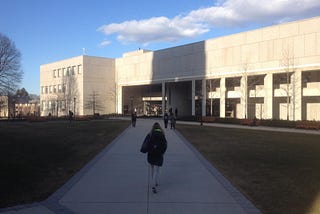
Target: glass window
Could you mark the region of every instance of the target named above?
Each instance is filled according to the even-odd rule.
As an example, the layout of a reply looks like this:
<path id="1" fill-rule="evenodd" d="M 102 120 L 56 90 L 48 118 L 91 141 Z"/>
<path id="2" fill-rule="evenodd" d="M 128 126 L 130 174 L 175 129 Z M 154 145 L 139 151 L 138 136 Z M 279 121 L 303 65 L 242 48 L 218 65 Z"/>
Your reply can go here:
<path id="1" fill-rule="evenodd" d="M 46 110 L 46 101 L 42 101 L 42 109 L 45 110 Z"/>
<path id="2" fill-rule="evenodd" d="M 57 70 L 53 70 L 53 77 L 56 78 L 57 72 Z"/>
<path id="3" fill-rule="evenodd" d="M 61 93 L 62 91 L 62 87 L 60 83 L 58 86 L 58 92 Z"/>
<path id="4" fill-rule="evenodd" d="M 67 70 L 67 76 L 70 76 L 71 72 L 71 67 L 68 67 Z"/>
<path id="5" fill-rule="evenodd" d="M 57 74 L 59 78 L 61 75 L 61 69 L 58 69 L 58 74 Z"/>
<path id="6" fill-rule="evenodd" d="M 80 65 L 78 65 L 78 74 L 82 74 L 82 66 Z"/>
<path id="7" fill-rule="evenodd" d="M 67 71 L 66 68 L 63 68 L 63 76 L 66 76 L 67 75 Z"/>
<path id="8" fill-rule="evenodd" d="M 66 104 L 67 103 L 63 100 L 62 102 L 61 100 L 61 109 L 64 110 L 65 110 Z"/>
<path id="9" fill-rule="evenodd" d="M 48 86 L 45 86 L 45 93 L 48 94 Z"/>
<path id="10" fill-rule="evenodd" d="M 76 66 L 73 66 L 71 72 L 72 70 L 72 75 L 75 75 L 76 70 Z"/>
<path id="11" fill-rule="evenodd" d="M 56 85 L 53 85 L 53 93 L 54 93 L 58 92 L 56 90 Z"/>
<path id="12" fill-rule="evenodd" d="M 49 110 L 52 109 L 52 101 L 48 101 L 48 108 Z"/>

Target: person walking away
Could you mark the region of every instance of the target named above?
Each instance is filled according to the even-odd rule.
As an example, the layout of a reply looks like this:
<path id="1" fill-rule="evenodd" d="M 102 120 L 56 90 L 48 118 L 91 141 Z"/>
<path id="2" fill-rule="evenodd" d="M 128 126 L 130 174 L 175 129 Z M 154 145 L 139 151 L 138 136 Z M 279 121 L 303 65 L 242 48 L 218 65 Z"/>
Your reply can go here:
<path id="1" fill-rule="evenodd" d="M 168 113 L 167 115 L 167 111 L 164 115 L 164 124 L 166 129 L 167 129 L 169 118 Z"/>
<path id="2" fill-rule="evenodd" d="M 174 115 L 172 115 L 170 119 L 171 129 L 175 129 L 176 121 L 176 119 Z"/>
<path id="3" fill-rule="evenodd" d="M 175 117 L 178 118 L 178 108 L 175 108 Z"/>
<path id="4" fill-rule="evenodd" d="M 161 127 L 159 123 L 155 122 L 150 132 L 146 137 L 147 141 L 147 150 L 146 148 L 147 154 L 147 160 L 151 167 L 152 189 L 153 193 L 157 193 L 158 191 L 157 189 L 159 185 L 159 179 L 160 167 L 162 167 L 164 158 L 163 157 L 167 149 L 167 140 L 166 140 L 164 132 Z"/>
<path id="5" fill-rule="evenodd" d="M 135 127 L 136 125 L 137 115 L 135 111 L 134 114 L 133 112 L 131 116 L 132 126 Z"/>

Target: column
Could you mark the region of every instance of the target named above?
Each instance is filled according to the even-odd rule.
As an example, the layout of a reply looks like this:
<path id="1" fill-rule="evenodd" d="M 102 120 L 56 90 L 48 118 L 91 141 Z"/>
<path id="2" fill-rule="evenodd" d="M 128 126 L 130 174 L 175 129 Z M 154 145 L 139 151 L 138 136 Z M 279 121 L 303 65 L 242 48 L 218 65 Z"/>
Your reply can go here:
<path id="1" fill-rule="evenodd" d="M 301 120 L 302 118 L 302 78 L 302 71 L 295 71 L 291 77 L 292 78 L 291 81 L 293 85 L 292 96 L 293 104 L 292 102 L 293 114 L 293 120 Z"/>
<path id="2" fill-rule="evenodd" d="M 264 100 L 264 106 L 263 119 L 272 119 L 273 117 L 273 74 L 271 73 L 267 74 L 266 74 L 264 78 L 264 93 L 265 91 Z"/>
<path id="3" fill-rule="evenodd" d="M 117 112 L 118 114 L 122 114 L 123 113 L 122 110 L 122 86 L 118 85 L 117 88 L 116 94 L 116 98 L 117 104 L 116 102 L 117 108 Z"/>
<path id="4" fill-rule="evenodd" d="M 204 79 L 202 79 L 202 116 L 206 116 L 206 93 L 207 95 L 206 90 L 206 80 Z"/>
<path id="5" fill-rule="evenodd" d="M 240 82 L 241 90 L 240 102 L 241 106 L 241 118 L 247 118 L 248 114 L 247 116 L 247 89 L 246 91 L 247 83 L 246 75 L 243 75 L 241 78 L 241 84 Z"/>
<path id="6" fill-rule="evenodd" d="M 165 82 L 162 82 L 162 115 L 166 114 L 165 113 L 166 99 L 165 101 L 166 93 Z"/>
<path id="7" fill-rule="evenodd" d="M 192 98 L 191 96 L 192 104 L 192 116 L 195 116 L 195 80 L 192 80 L 192 94 L 191 92 L 192 96 L 191 94 Z"/>
<path id="8" fill-rule="evenodd" d="M 220 79 L 220 117 L 223 118 L 225 117 L 225 113 L 226 99 L 226 81 L 225 77 L 224 77 Z"/>

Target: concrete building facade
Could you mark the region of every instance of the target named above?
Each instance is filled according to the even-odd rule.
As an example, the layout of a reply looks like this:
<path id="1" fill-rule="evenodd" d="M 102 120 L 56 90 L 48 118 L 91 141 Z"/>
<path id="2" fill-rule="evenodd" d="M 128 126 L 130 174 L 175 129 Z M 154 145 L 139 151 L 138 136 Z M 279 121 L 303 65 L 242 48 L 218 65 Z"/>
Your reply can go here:
<path id="1" fill-rule="evenodd" d="M 73 112 L 76 115 L 87 115 L 97 113 L 105 114 L 107 113 L 116 111 L 115 106 L 115 63 L 114 59 L 104 58 L 100 57 L 79 56 L 72 58 L 63 60 L 43 65 L 40 68 L 40 95 L 41 115 L 46 116 L 50 115 L 55 116 L 63 116 L 68 114 L 69 110 Z"/>
<path id="2" fill-rule="evenodd" d="M 84 101 L 92 91 L 96 91 L 106 100 L 102 113 L 129 113 L 135 110 L 138 114 L 159 115 L 171 108 L 178 109 L 179 116 L 200 115 L 209 115 L 221 117 L 276 119 L 305 120 L 320 120 L 320 17 L 287 23 L 194 43 L 155 51 L 139 50 L 124 54 L 121 58 L 111 59 L 82 56 L 41 66 L 40 71 L 41 80 L 40 84 L 42 91 L 50 90 L 50 86 L 60 84 L 53 76 L 56 70 L 71 67 L 81 65 L 83 69 L 83 75 L 76 76 L 80 79 L 78 87 L 79 96 L 72 96 L 79 100 L 77 114 L 87 114 L 91 112 L 84 109 Z M 52 97 L 50 93 L 41 93 L 42 111 L 44 115 Z"/>

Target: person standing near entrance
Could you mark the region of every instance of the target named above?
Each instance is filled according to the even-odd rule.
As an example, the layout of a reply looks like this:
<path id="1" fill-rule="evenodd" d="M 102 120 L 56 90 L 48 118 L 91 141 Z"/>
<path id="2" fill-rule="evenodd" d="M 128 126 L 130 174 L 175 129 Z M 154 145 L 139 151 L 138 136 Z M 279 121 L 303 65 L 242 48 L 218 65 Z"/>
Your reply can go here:
<path id="1" fill-rule="evenodd" d="M 176 106 L 175 111 L 175 118 L 178 118 L 178 108 Z"/>
<path id="2" fill-rule="evenodd" d="M 167 113 L 167 111 L 164 115 L 164 122 L 165 128 L 167 128 L 169 119 L 169 117 Z"/>
<path id="3" fill-rule="evenodd" d="M 167 140 L 166 140 L 164 132 L 161 127 L 159 123 L 155 122 L 149 134 L 147 135 L 145 140 L 142 146 L 141 152 L 147 152 L 147 160 L 151 167 L 152 189 L 153 193 L 157 193 L 158 191 L 157 189 L 159 185 L 159 179 L 160 167 L 162 167 L 163 163 L 163 156 L 167 149 Z"/>
<path id="4" fill-rule="evenodd" d="M 135 127 L 136 125 L 137 115 L 135 111 L 134 114 L 133 112 L 131 118 L 132 122 L 132 126 Z"/>

